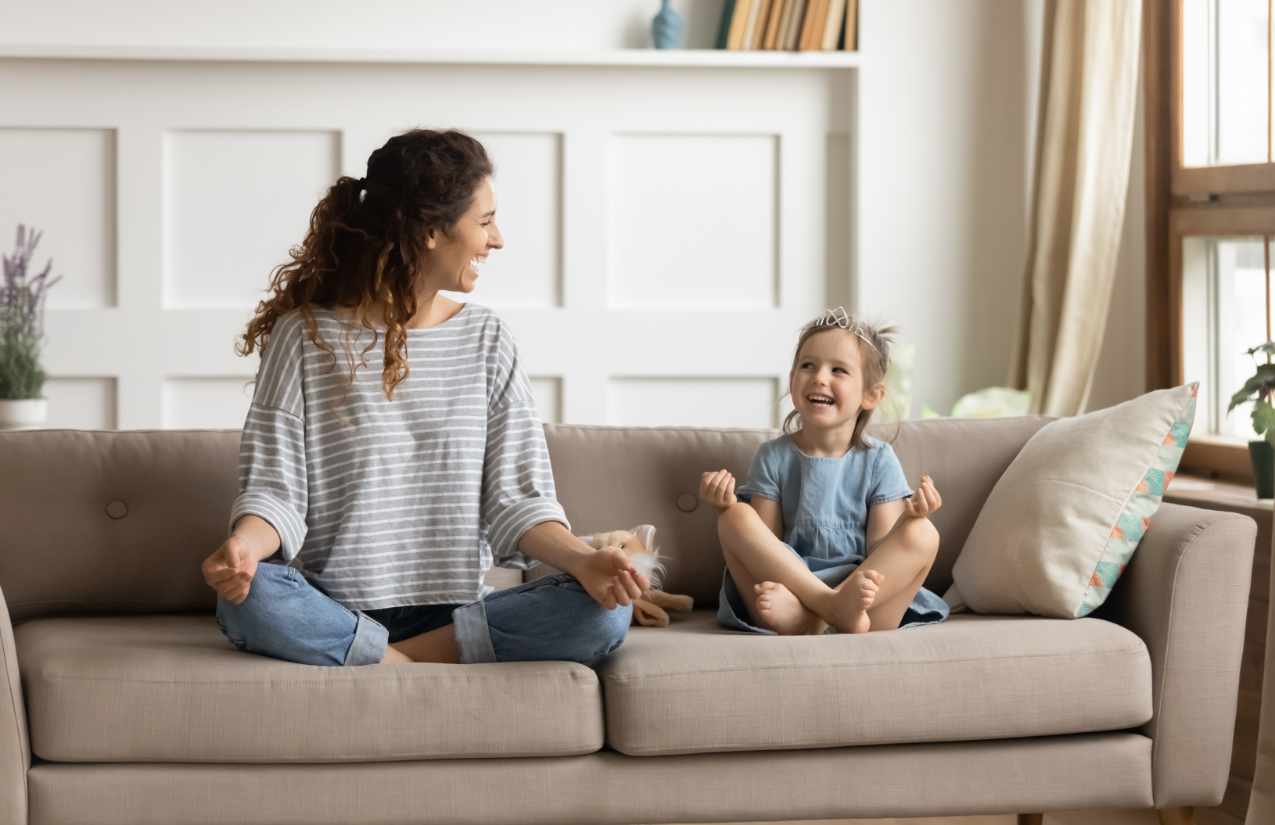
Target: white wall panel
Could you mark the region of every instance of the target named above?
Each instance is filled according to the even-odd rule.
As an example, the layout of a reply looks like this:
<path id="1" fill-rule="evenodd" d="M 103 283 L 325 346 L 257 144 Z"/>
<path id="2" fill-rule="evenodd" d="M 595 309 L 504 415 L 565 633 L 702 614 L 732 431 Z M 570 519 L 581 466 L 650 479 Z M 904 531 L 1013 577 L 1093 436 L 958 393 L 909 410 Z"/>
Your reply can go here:
<path id="1" fill-rule="evenodd" d="M 686 426 L 763 428 L 776 426 L 778 381 L 772 377 L 733 378 L 677 376 L 673 377 L 615 377 L 607 387 L 607 423 L 632 426 Z"/>
<path id="2" fill-rule="evenodd" d="M 163 427 L 177 429 L 200 428 L 242 428 L 252 397 L 253 388 L 248 379 L 231 377 L 195 377 L 191 378 L 170 378 L 163 383 Z"/>
<path id="3" fill-rule="evenodd" d="M 113 306 L 116 301 L 116 219 L 115 135 L 112 129 L 69 128 L 0 128 L 0 249 L 11 255 L 16 226 L 20 223 L 43 231 L 30 274 L 39 273 L 51 257 L 54 263 L 53 274 L 63 277 L 49 292 L 48 306 L 56 308 L 96 308 Z"/>
<path id="4" fill-rule="evenodd" d="M 287 261 L 287 250 L 304 239 L 310 212 L 337 177 L 340 163 L 339 133 L 314 131 L 210 130 L 169 132 L 165 141 L 165 304 L 174 307 L 251 306 L 262 297 L 272 268 Z"/>
<path id="5" fill-rule="evenodd" d="M 850 183 L 852 176 L 851 167 L 851 142 L 849 134 L 828 134 L 826 141 L 825 210 L 825 236 L 827 240 L 827 306 L 845 306 L 849 308 L 852 301 L 851 285 L 856 277 L 851 267 L 854 257 L 852 253 L 855 243 L 852 207 L 853 199 Z"/>
<path id="6" fill-rule="evenodd" d="M 777 227 L 778 176 L 777 137 L 770 135 L 629 134 L 615 137 L 610 145 L 608 199 L 610 245 L 607 258 L 610 307 L 643 307 L 760 308 L 777 304 Z"/>
<path id="7" fill-rule="evenodd" d="M 530 382 L 536 401 L 537 412 L 542 422 L 551 423 L 561 423 L 561 379 L 554 377 L 531 377 Z"/>
<path id="8" fill-rule="evenodd" d="M 569 423 L 608 423 L 613 410 L 640 408 L 665 421 L 670 380 L 686 375 L 724 381 L 723 391 L 744 394 L 728 405 L 697 404 L 694 423 L 767 425 L 775 420 L 775 383 L 786 371 L 797 329 L 826 305 L 828 273 L 839 268 L 826 212 L 851 186 L 827 179 L 829 159 L 852 135 L 854 65 L 769 68 L 674 66 L 454 65 L 182 59 L 99 60 L 88 73 L 80 59 L 0 59 L 0 74 L 21 72 L 22 86 L 0 84 L 0 129 L 113 128 L 118 150 L 118 306 L 50 310 L 46 369 L 53 375 L 116 377 L 116 427 L 241 427 L 256 358 L 238 359 L 231 349 L 268 284 L 269 273 L 303 237 L 310 211 L 338 174 L 363 175 L 368 154 L 395 133 L 412 126 L 463 128 L 484 141 L 495 160 L 498 215 L 507 248 L 494 255 L 472 300 L 493 305 L 514 333 L 525 371 L 535 377 L 542 417 Z M 629 380 L 617 392 L 652 393 L 650 404 L 610 404 L 612 376 Z M 611 255 L 627 245 L 637 251 L 617 261 Z M 663 233 L 645 247 L 638 235 Z M 651 253 L 675 250 L 663 264 Z"/>
<path id="9" fill-rule="evenodd" d="M 116 381 L 112 378 L 99 378 L 59 377 L 46 380 L 43 394 L 48 400 L 48 413 L 47 426 L 54 428 L 94 429 L 114 429 L 116 425 Z"/>

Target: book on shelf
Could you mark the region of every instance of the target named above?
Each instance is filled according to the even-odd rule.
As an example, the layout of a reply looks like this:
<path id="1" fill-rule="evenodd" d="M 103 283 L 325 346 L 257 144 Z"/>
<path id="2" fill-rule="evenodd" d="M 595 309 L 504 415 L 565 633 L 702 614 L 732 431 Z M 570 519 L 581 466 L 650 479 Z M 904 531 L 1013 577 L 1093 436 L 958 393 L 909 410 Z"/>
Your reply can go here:
<path id="1" fill-rule="evenodd" d="M 821 47 L 822 51 L 831 51 L 836 49 L 842 32 L 846 9 L 846 0 L 830 0 L 828 7 Z"/>
<path id="2" fill-rule="evenodd" d="M 815 44 L 821 40 L 823 22 L 826 15 L 827 0 L 809 0 L 805 19 L 798 47 L 800 51 L 808 51 L 816 48 Z"/>
<path id="3" fill-rule="evenodd" d="M 858 0 L 847 0 L 847 5 L 842 36 L 842 49 L 848 51 L 858 51 L 857 30 Z"/>
<path id="4" fill-rule="evenodd" d="M 727 46 L 731 20 L 735 4 L 735 0 L 724 0 L 723 11 L 719 24 L 714 47 L 717 49 L 725 49 Z"/>
<path id="5" fill-rule="evenodd" d="M 779 26 L 784 7 L 789 0 L 771 0 L 764 36 L 761 48 L 765 50 L 773 50 L 777 48 Z"/>
<path id="6" fill-rule="evenodd" d="M 857 51 L 857 32 L 858 0 L 725 0 L 715 39 L 715 48 L 728 50 Z"/>
<path id="7" fill-rule="evenodd" d="M 759 36 L 758 32 L 759 28 L 764 27 L 764 14 L 768 6 L 768 0 L 753 0 L 750 9 L 740 49 L 751 50 L 756 49 L 756 42 Z"/>
<path id="8" fill-rule="evenodd" d="M 806 6 L 810 4 L 810 0 L 792 0 L 792 14 L 788 15 L 788 27 L 784 33 L 783 47 L 785 51 L 797 51 L 797 44 L 801 37 L 801 27 L 806 18 Z"/>
<path id="9" fill-rule="evenodd" d="M 739 50 L 742 45 L 744 31 L 752 4 L 757 0 L 736 0 L 730 10 L 731 15 L 726 48 L 730 50 Z"/>
<path id="10" fill-rule="evenodd" d="M 792 17 L 800 4 L 800 0 L 784 0 L 782 12 L 776 36 L 776 40 L 774 48 L 778 50 L 783 50 L 787 49 L 788 36 L 791 26 Z"/>

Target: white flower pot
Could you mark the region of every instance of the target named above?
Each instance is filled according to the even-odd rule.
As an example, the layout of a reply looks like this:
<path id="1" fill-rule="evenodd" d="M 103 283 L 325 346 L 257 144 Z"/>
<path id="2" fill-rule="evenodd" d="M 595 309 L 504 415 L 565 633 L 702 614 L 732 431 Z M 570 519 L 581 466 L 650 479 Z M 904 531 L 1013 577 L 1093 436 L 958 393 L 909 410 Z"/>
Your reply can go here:
<path id="1" fill-rule="evenodd" d="M 0 430 L 12 430 L 33 429 L 41 427 L 47 419 L 47 398 L 37 399 L 0 400 Z"/>

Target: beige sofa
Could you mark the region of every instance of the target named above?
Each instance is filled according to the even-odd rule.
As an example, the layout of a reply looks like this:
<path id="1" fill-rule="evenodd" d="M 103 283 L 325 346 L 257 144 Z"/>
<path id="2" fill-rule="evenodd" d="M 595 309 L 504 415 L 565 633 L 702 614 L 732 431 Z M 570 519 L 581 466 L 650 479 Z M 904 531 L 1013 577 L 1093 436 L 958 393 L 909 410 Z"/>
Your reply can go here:
<path id="1" fill-rule="evenodd" d="M 699 611 L 668 628 L 638 628 L 598 671 L 577 664 L 389 665 L 344 669 L 301 666 L 238 652 L 219 634 L 198 562 L 220 542 L 236 484 L 237 432 L 0 432 L 1 613 L 0 823 L 128 825 L 191 823 L 591 823 L 705 822 L 1018 812 L 1103 807 L 1181 809 L 1220 801 L 1228 770 L 1255 524 L 1244 516 L 1164 505 L 1110 600 L 1096 616 L 1078 620 L 958 615 L 942 625 L 859 636 L 761 637 L 720 631 L 712 613 L 722 567 L 712 512 L 693 495 L 700 471 L 722 465 L 742 476 L 763 431 L 548 426 L 547 433 L 561 499 L 578 533 L 652 521 L 671 564 L 667 590 L 693 594 Z M 894 445 L 911 480 L 929 471 L 943 490 L 941 555 L 926 585 L 943 593 L 957 552 L 995 481 L 1042 419 L 942 420 L 906 424 Z"/>

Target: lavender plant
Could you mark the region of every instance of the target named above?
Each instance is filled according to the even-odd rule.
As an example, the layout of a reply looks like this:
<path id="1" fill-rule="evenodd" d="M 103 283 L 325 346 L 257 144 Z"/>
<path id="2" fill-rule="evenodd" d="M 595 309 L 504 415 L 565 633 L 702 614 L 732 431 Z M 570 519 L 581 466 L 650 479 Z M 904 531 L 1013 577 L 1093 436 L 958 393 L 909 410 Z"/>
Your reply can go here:
<path id="1" fill-rule="evenodd" d="M 52 259 L 37 276 L 29 276 L 28 268 L 42 233 L 18 225 L 15 252 L 10 256 L 3 256 L 3 286 L 0 290 L 0 400 L 39 399 L 46 378 L 39 362 L 44 333 L 44 305 L 48 289 L 60 280 L 61 276 L 51 279 Z"/>

